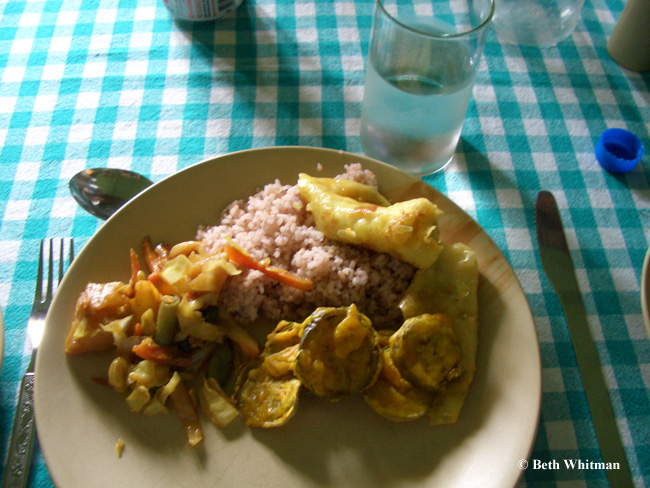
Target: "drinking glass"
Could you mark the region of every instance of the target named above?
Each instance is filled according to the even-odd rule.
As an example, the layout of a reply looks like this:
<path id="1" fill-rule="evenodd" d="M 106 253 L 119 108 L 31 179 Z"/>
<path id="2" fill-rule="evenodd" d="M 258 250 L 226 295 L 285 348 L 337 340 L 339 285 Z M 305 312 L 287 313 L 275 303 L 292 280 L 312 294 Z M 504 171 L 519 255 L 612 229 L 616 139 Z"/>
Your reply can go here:
<path id="1" fill-rule="evenodd" d="M 361 121 L 361 144 L 367 155 L 393 165 L 413 175 L 422 176 L 440 170 L 453 158 L 466 114 L 491 19 L 494 11 L 494 0 L 376 0 L 367 65 Z"/>
<path id="2" fill-rule="evenodd" d="M 496 0 L 496 7 L 493 22 L 493 26 L 500 39 L 511 43 L 535 46 L 547 46 L 554 45 L 571 35 L 575 29 L 585 0 Z"/>

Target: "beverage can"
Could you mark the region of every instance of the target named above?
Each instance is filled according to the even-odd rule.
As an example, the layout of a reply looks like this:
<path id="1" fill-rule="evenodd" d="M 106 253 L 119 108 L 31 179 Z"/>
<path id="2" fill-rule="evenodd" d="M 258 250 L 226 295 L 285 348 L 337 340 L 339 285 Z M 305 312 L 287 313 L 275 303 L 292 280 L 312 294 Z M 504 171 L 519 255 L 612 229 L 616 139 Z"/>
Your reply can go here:
<path id="1" fill-rule="evenodd" d="M 174 17 L 182 20 L 193 21 L 208 21 L 217 19 L 236 9 L 244 0 L 163 0 L 164 4 Z"/>

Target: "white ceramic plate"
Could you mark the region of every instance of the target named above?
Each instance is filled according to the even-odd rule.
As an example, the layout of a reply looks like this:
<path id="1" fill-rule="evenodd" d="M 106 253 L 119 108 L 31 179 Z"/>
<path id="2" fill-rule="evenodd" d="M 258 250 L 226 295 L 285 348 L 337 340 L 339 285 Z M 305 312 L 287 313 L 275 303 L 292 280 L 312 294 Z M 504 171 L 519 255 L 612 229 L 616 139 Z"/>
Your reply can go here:
<path id="1" fill-rule="evenodd" d="M 642 312 L 648 337 L 650 338 L 650 248 L 646 254 L 643 266 L 641 284 L 641 300 Z"/>
<path id="2" fill-rule="evenodd" d="M 498 248 L 477 223 L 451 201 L 431 187 L 391 167 L 363 157 L 338 151 L 298 147 L 247 150 L 200 163 L 165 179 L 144 192 L 106 222 L 80 252 L 60 286 L 47 319 L 46 332 L 39 351 L 36 378 L 36 414 L 40 444 L 54 483 L 61 488 L 83 486 L 256 487 L 461 487 L 502 488 L 514 486 L 521 474 L 517 461 L 528 457 L 536 434 L 541 398 L 541 365 L 538 341 L 530 308 L 514 272 Z M 204 421 L 205 440 L 201 447 L 189 448 L 182 426 L 174 414 L 150 418 L 130 413 L 121 395 L 93 381 L 92 376 L 105 376 L 109 358 L 102 356 L 66 357 L 62 347 L 72 319 L 76 299 L 87 283 L 129 279 L 129 247 L 139 249 L 143 236 L 150 235 L 152 240 L 172 243 L 194 238 L 198 225 L 216 223 L 221 209 L 232 200 L 245 197 L 275 178 L 294 185 L 299 172 L 316 173 L 319 162 L 323 167 L 321 175 L 332 176 L 343 171 L 344 164 L 360 162 L 377 174 L 382 192 L 395 201 L 426 195 L 446 212 L 441 223 L 441 239 L 447 242 L 463 241 L 476 250 L 480 265 L 480 335 L 476 376 L 457 425 L 430 427 L 424 419 L 409 423 L 392 423 L 376 415 L 358 396 L 334 403 L 303 397 L 297 413 L 284 427 L 266 430 L 246 428 L 240 420 L 222 431 Z M 119 438 L 126 442 L 122 458 L 118 457 L 114 448 Z"/>

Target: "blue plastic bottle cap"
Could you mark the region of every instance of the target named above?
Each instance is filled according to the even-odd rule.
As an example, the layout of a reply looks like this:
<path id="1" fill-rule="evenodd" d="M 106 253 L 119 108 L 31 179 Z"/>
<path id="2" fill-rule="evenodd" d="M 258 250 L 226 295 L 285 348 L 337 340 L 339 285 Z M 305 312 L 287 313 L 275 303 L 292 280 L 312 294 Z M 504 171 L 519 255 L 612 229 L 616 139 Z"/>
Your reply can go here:
<path id="1" fill-rule="evenodd" d="M 596 157 L 601 166 L 611 173 L 627 173 L 636 167 L 644 153 L 644 148 L 642 143 L 636 135 L 626 130 L 617 128 L 613 128 L 607 130 L 602 133 L 597 143 L 595 150 Z"/>

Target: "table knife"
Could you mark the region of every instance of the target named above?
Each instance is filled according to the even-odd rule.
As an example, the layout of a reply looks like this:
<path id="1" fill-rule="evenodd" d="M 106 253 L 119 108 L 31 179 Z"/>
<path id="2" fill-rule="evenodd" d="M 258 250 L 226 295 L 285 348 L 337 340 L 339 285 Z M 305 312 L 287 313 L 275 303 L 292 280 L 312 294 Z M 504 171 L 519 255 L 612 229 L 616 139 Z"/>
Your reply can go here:
<path id="1" fill-rule="evenodd" d="M 611 468 L 606 471 L 611 488 L 621 488 L 634 487 L 633 481 L 607 388 L 596 348 L 590 330 L 581 294 L 576 277 L 573 263 L 568 247 L 560 215 L 555 199 L 549 191 L 540 191 L 537 198 L 535 214 L 536 226 L 541 262 L 548 278 L 556 292 L 563 308 L 575 352 L 579 370 L 597 438 L 604 463 Z"/>

